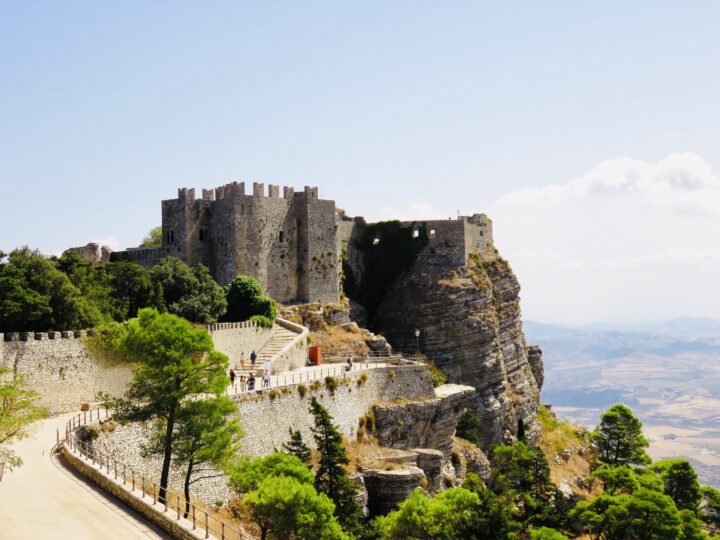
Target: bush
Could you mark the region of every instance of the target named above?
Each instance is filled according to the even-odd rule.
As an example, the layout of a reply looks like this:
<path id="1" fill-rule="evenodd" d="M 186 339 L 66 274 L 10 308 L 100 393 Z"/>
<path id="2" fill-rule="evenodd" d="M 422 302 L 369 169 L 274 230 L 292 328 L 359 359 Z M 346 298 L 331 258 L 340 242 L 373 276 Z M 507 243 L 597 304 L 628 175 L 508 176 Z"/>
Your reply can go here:
<path id="1" fill-rule="evenodd" d="M 368 378 L 366 373 L 361 373 L 359 377 L 358 376 L 357 385 L 358 387 L 362 386 L 367 380 L 367 378 Z"/>
<path id="2" fill-rule="evenodd" d="M 269 391 L 268 395 L 270 399 L 275 399 L 280 396 L 280 394 L 277 390 L 273 389 Z"/>
<path id="3" fill-rule="evenodd" d="M 277 304 L 273 299 L 263 294 L 262 288 L 256 279 L 250 276 L 239 275 L 224 288 L 225 296 L 228 306 L 224 320 L 231 322 L 249 320 L 255 322 L 263 327 L 272 327 L 277 315 Z"/>
<path id="4" fill-rule="evenodd" d="M 304 398 L 308 390 L 308 389 L 304 384 L 300 384 L 297 389 L 299 394 L 301 398 Z"/>
<path id="5" fill-rule="evenodd" d="M 365 429 L 361 427 L 357 431 L 357 440 L 361 442 L 362 442 L 366 434 L 366 433 Z"/>
<path id="6" fill-rule="evenodd" d="M 81 404 L 80 410 L 83 412 L 86 412 L 90 410 L 90 406 L 88 403 L 85 403 Z"/>
<path id="7" fill-rule="evenodd" d="M 334 393 L 337 389 L 339 385 L 337 380 L 336 378 L 331 376 L 327 376 L 326 378 L 325 376 L 325 384 L 328 389 L 330 393 Z"/>
<path id="8" fill-rule="evenodd" d="M 395 370 L 389 370 L 387 373 L 387 374 L 390 379 L 394 379 L 396 375 L 396 374 Z"/>

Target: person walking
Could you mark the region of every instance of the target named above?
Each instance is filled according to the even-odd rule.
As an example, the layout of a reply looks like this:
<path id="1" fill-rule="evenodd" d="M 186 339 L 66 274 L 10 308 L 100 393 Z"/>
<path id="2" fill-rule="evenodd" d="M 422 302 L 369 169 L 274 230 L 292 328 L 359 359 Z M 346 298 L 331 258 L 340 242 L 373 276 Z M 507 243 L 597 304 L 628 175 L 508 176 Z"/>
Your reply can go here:
<path id="1" fill-rule="evenodd" d="M 255 350 L 253 350 L 250 356 L 252 370 L 254 371 L 255 370 L 255 366 L 257 359 L 257 355 Z"/>
<path id="2" fill-rule="evenodd" d="M 255 378 L 253 374 L 251 373 L 248 378 L 247 383 L 247 388 L 248 392 L 250 392 L 254 391 L 255 387 Z"/>
<path id="3" fill-rule="evenodd" d="M 235 369 L 230 368 L 229 373 L 230 383 L 231 381 L 231 386 L 233 389 L 234 392 L 235 390 L 235 386 L 236 374 L 234 370 Z"/>
<path id="4" fill-rule="evenodd" d="M 241 352 L 240 357 L 239 363 L 241 372 L 242 371 L 244 371 L 245 367 L 245 359 L 244 352 Z"/>
<path id="5" fill-rule="evenodd" d="M 269 371 L 265 371 L 264 375 L 263 376 L 263 388 L 269 388 L 270 386 L 270 375 Z"/>
<path id="6" fill-rule="evenodd" d="M 240 392 L 245 392 L 247 388 L 246 385 L 246 378 L 242 373 L 239 378 L 239 384 Z"/>

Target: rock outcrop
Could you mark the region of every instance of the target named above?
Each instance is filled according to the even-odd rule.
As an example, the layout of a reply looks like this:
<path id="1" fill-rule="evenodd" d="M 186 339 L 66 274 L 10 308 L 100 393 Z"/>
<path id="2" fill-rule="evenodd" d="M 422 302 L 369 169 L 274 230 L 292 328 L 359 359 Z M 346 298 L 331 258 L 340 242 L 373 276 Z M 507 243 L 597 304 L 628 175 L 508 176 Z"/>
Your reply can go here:
<path id="1" fill-rule="evenodd" d="M 363 472 L 364 481 L 368 496 L 368 509 L 371 516 L 382 515 L 396 509 L 401 503 L 407 499 L 414 490 L 420 486 L 425 477 L 424 473 L 420 468 L 412 466 L 386 470 L 376 469 L 368 469 Z"/>
<path id="2" fill-rule="evenodd" d="M 94 264 L 106 263 L 110 261 L 110 256 L 114 251 L 108 246 L 92 242 L 80 247 L 73 247 L 66 249 L 63 253 L 63 255 L 70 252 L 74 252 L 83 259 Z"/>
<path id="3" fill-rule="evenodd" d="M 484 445 L 507 441 L 515 433 L 519 419 L 523 420 L 528 438 L 532 441 L 538 437 L 540 430 L 535 418 L 538 406 L 541 381 L 542 365 L 539 349 L 528 349 L 523 332 L 518 298 L 520 286 L 507 262 L 494 255 L 470 255 L 468 265 L 451 268 L 445 265 L 426 248 L 410 270 L 398 278 L 384 298 L 375 315 L 376 324 L 396 350 L 412 353 L 418 349 L 437 364 L 448 375 L 449 381 L 473 386 L 476 390 L 470 401 L 470 406 L 480 418 L 478 436 Z"/>
<path id="4" fill-rule="evenodd" d="M 452 442 L 458 420 L 463 413 L 474 391 L 472 387 L 450 384 L 435 389 L 436 398 L 431 399 L 404 401 L 398 395 L 397 403 L 378 404 L 373 407 L 374 421 L 373 436 L 381 446 L 398 449 L 426 448 L 439 451 L 446 457 L 451 456 Z"/>

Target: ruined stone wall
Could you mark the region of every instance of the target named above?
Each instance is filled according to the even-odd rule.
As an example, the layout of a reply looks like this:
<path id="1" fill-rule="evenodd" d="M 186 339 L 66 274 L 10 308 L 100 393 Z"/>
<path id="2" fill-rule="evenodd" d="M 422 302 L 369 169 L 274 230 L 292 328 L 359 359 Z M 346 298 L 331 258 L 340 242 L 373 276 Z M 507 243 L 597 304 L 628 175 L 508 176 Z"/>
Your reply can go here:
<path id="1" fill-rule="evenodd" d="M 5 341 L 0 333 L 0 367 L 5 367 L 23 375 L 28 386 L 40 395 L 39 403 L 53 412 L 59 412 L 75 410 L 83 403 L 95 401 L 97 392 L 104 391 L 117 396 L 122 395 L 131 376 L 131 368 L 127 365 L 111 365 L 92 358 L 81 338 L 77 337 L 71 332 L 56 333 L 55 339 L 50 339 L 47 333 L 32 334 L 21 337 L 30 338 L 21 342 L 18 334 L 6 334 L 5 338 L 14 341 Z"/>
<path id="2" fill-rule="evenodd" d="M 220 323 L 208 326 L 208 332 L 213 339 L 216 350 L 228 356 L 231 367 L 238 369 L 241 353 L 244 353 L 246 367 L 250 367 L 250 356 L 253 351 L 259 352 L 273 337 L 273 328 L 264 328 L 251 321 L 233 323 Z"/>

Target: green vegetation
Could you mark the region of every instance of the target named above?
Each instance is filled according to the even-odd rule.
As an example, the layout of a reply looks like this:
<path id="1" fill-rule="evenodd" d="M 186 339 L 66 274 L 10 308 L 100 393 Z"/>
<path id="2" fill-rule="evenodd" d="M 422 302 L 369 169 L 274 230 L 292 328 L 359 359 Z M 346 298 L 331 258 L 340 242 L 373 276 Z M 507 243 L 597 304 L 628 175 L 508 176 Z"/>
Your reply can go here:
<path id="1" fill-rule="evenodd" d="M 222 320 L 234 322 L 249 320 L 257 322 L 261 326 L 271 328 L 277 316 L 277 304 L 273 299 L 263 294 L 262 288 L 255 278 L 244 275 L 239 275 L 224 288 L 227 305 L 227 311 Z"/>
<path id="2" fill-rule="evenodd" d="M 139 310 L 150 306 L 162 312 L 167 311 L 197 323 L 213 324 L 226 310 L 225 294 L 202 265 L 192 268 L 177 259 L 168 257 L 148 271 L 132 261 L 121 260 L 99 265 L 92 264 L 71 251 L 60 257 L 47 257 L 24 246 L 8 254 L 0 253 L 0 332 L 27 331 L 73 330 L 92 327 L 113 321 L 120 322 L 137 316 Z"/>
<path id="3" fill-rule="evenodd" d="M 310 466 L 311 458 L 311 452 L 306 443 L 305 443 L 299 430 L 294 430 L 293 428 L 289 428 L 290 440 L 286 443 L 283 444 L 283 450 L 287 453 L 295 456 L 306 465 Z"/>
<path id="4" fill-rule="evenodd" d="M 335 504 L 335 514 L 338 520 L 345 530 L 352 531 L 358 527 L 361 516 L 360 509 L 355 499 L 357 490 L 356 484 L 349 477 L 345 468 L 350 462 L 342 442 L 342 437 L 337 427 L 333 423 L 332 418 L 326 409 L 313 396 L 310 400 L 310 412 L 314 418 L 314 427 L 311 428 L 316 447 L 320 456 L 315 478 L 315 486 L 318 491 L 327 495 Z"/>
<path id="5" fill-rule="evenodd" d="M 279 453 L 274 453 L 265 457 L 240 463 L 229 469 L 230 485 L 242 499 L 235 511 L 238 516 L 248 518 L 258 526 L 261 539 L 316 538 L 330 540 L 343 540 L 349 538 L 341 529 L 334 516 L 335 506 L 326 495 L 317 491 L 313 485 L 313 474 L 297 456 Z"/>
<path id="6" fill-rule="evenodd" d="M 216 322 L 226 312 L 227 304 L 223 290 L 214 280 L 206 267 L 200 264 L 193 268 L 176 258 L 168 257 L 150 269 L 149 274 L 153 283 L 158 284 L 162 288 L 164 304 L 167 311 L 191 321 L 211 324 Z"/>
<path id="7" fill-rule="evenodd" d="M 540 405 L 536 417 L 542 428 L 543 434 L 543 439 L 542 444 L 545 449 L 559 454 L 566 448 L 574 444 L 579 443 L 579 437 L 572 425 L 565 421 L 555 418 L 547 407 Z"/>
<path id="8" fill-rule="evenodd" d="M 408 271 L 428 242 L 427 230 L 424 224 L 404 226 L 398 221 L 388 221 L 369 225 L 356 242 L 355 247 L 361 255 L 364 272 L 362 281 L 358 282 L 345 258 L 343 260 L 344 290 L 347 296 L 363 305 L 366 309 L 369 327 L 374 329 L 374 315 L 379 305 L 398 277 Z M 417 237 L 413 234 L 417 230 Z"/>
<path id="9" fill-rule="evenodd" d="M 140 245 L 140 247 L 150 248 L 155 247 L 162 247 L 162 226 L 157 226 L 150 230 L 147 235 L 143 239 Z"/>
<path id="10" fill-rule="evenodd" d="M 22 465 L 22 460 L 9 446 L 14 442 L 27 437 L 30 424 L 47 416 L 48 412 L 43 408 L 37 406 L 37 393 L 26 387 L 21 376 L 17 374 L 13 376 L 8 368 L 0 368 L 0 463 L 5 463 L 9 470 Z"/>
<path id="11" fill-rule="evenodd" d="M 463 438 L 476 445 L 476 446 L 480 446 L 480 442 L 477 434 L 477 430 L 480 424 L 479 418 L 473 410 L 468 408 L 464 412 L 457 424 L 456 429 L 456 436 Z"/>
<path id="12" fill-rule="evenodd" d="M 144 449 L 147 454 L 159 454 L 162 458 L 159 495 L 161 501 L 165 501 L 171 461 L 175 458 L 179 463 L 186 462 L 190 469 L 196 461 L 222 462 L 226 456 L 220 447 L 224 444 L 233 445 L 240 434 L 239 428 L 231 422 L 226 424 L 223 417 L 235 407 L 232 403 L 221 398 L 229 383 L 225 373 L 228 363 L 226 356 L 214 350 L 212 339 L 206 331 L 193 328 L 188 321 L 168 313 L 159 313 L 156 309 L 147 308 L 140 310 L 138 317 L 120 325 L 120 331 L 116 333 L 111 345 L 134 362 L 133 376 L 123 399 L 105 399 L 106 405 L 114 410 L 114 418 L 121 421 L 139 421 L 154 420 L 155 435 Z M 193 419 L 196 408 L 200 408 L 211 418 Z M 205 401 L 204 405 L 194 405 Z"/>
<path id="13" fill-rule="evenodd" d="M 645 450 L 649 444 L 642 434 L 642 423 L 633 415 L 631 410 L 622 404 L 616 404 L 603 414 L 599 425 L 591 435 L 591 440 L 601 462 L 613 465 L 645 465 L 651 461 Z"/>

